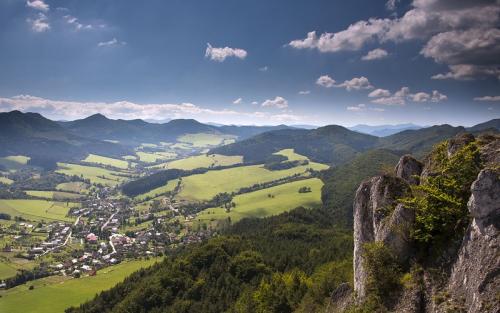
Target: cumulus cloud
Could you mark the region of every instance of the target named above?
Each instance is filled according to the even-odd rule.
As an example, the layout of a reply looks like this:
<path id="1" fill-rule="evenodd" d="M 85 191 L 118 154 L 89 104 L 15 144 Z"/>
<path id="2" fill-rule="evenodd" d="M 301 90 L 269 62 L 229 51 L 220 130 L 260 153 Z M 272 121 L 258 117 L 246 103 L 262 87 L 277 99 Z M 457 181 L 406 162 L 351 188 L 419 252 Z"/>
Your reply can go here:
<path id="1" fill-rule="evenodd" d="M 367 61 L 376 60 L 385 58 L 389 55 L 387 51 L 383 49 L 379 48 L 378 48 L 368 52 L 366 55 L 361 58 L 362 60 Z"/>
<path id="2" fill-rule="evenodd" d="M 430 93 L 422 92 L 411 93 L 409 87 L 403 87 L 392 94 L 388 90 L 380 89 L 375 90 L 369 94 L 369 97 L 378 98 L 371 101 L 372 103 L 391 106 L 401 106 L 405 105 L 407 100 L 410 100 L 414 102 L 439 102 L 447 100 L 447 96 L 443 94 L 436 90 L 434 90 Z"/>
<path id="3" fill-rule="evenodd" d="M 328 75 L 325 75 L 321 76 L 317 79 L 316 84 L 327 88 L 330 88 L 335 86 L 336 81 L 329 76 Z"/>
<path id="4" fill-rule="evenodd" d="M 392 94 L 388 91 L 390 90 L 382 89 L 376 89 L 374 90 L 368 94 L 368 97 L 388 97 Z"/>
<path id="5" fill-rule="evenodd" d="M 228 47 L 218 48 L 212 47 L 210 43 L 207 43 L 207 49 L 206 47 L 205 57 L 207 57 L 214 61 L 221 62 L 223 62 L 226 58 L 231 57 L 235 57 L 241 59 L 245 59 L 247 55 L 247 51 L 237 48 L 232 48 Z"/>
<path id="6" fill-rule="evenodd" d="M 450 72 L 434 75 L 434 79 L 473 79 L 479 77 L 492 76 L 500 78 L 499 41 L 500 6 L 498 0 L 481 0 L 477 1 L 463 0 L 414 0 L 411 8 L 402 17 L 384 18 L 375 18 L 359 21 L 336 33 L 324 33 L 319 35 L 314 31 L 308 33 L 306 38 L 290 41 L 289 46 L 298 49 L 316 49 L 322 52 L 334 52 L 350 50 L 359 50 L 367 44 L 374 41 L 382 43 L 389 41 L 398 42 L 418 39 L 426 42 L 421 53 L 425 56 L 450 67 Z M 397 1 L 389 1 L 386 6 L 393 9 Z"/>
<path id="7" fill-rule="evenodd" d="M 355 106 L 349 106 L 345 108 L 349 111 L 353 111 L 357 112 L 364 111 L 366 109 L 366 105 L 364 104 L 359 104 Z"/>
<path id="8" fill-rule="evenodd" d="M 263 72 L 267 72 L 269 69 L 269 67 L 268 66 L 264 66 L 264 67 L 259 68 L 259 71 Z"/>
<path id="9" fill-rule="evenodd" d="M 193 118 L 214 121 L 218 120 L 222 122 L 227 120 L 229 116 L 231 120 L 244 122 L 249 120 L 253 121 L 258 120 L 264 124 L 275 123 L 282 123 L 292 121 L 301 121 L 303 117 L 288 113 L 275 114 L 264 112 L 240 112 L 233 110 L 215 110 L 201 107 L 191 103 L 149 103 L 141 104 L 128 101 L 106 102 L 85 102 L 58 100 L 54 100 L 28 95 L 20 95 L 9 98 L 0 97 L 0 112 L 5 112 L 13 110 L 19 110 L 25 112 L 37 112 L 54 119 L 72 120 L 86 117 L 96 113 L 101 113 L 111 118 L 130 119 L 135 119 L 139 118 L 143 119 L 176 118 Z M 277 97 L 279 103 L 279 97 Z"/>
<path id="10" fill-rule="evenodd" d="M 76 17 L 69 15 L 65 15 L 64 18 L 68 24 L 72 25 L 76 30 L 86 30 L 93 29 L 94 27 L 93 25 L 89 24 L 84 24 L 80 23 L 78 19 Z"/>
<path id="11" fill-rule="evenodd" d="M 298 94 L 301 95 L 306 95 L 310 94 L 310 91 L 308 90 L 302 90 L 304 91 L 299 91 Z"/>
<path id="12" fill-rule="evenodd" d="M 28 0 L 26 3 L 27 6 L 33 9 L 46 12 L 49 11 L 49 5 L 47 4 L 42 0 Z"/>
<path id="13" fill-rule="evenodd" d="M 273 99 L 268 99 L 264 101 L 261 105 L 263 107 L 275 107 L 281 109 L 287 108 L 288 106 L 288 102 L 285 98 L 278 96 Z"/>
<path id="14" fill-rule="evenodd" d="M 353 90 L 370 89 L 374 88 L 366 77 L 362 76 L 363 77 L 355 78 L 350 79 L 352 80 L 347 80 L 342 83 L 335 86 L 336 87 L 342 87 L 349 91 Z"/>
<path id="15" fill-rule="evenodd" d="M 104 47 L 121 46 L 126 45 L 126 42 L 117 40 L 116 38 L 111 39 L 113 40 L 102 42 L 100 42 L 96 45 L 99 47 Z"/>
<path id="16" fill-rule="evenodd" d="M 34 32 L 38 32 L 39 33 L 47 31 L 51 29 L 48 19 L 46 15 L 42 13 L 39 13 L 37 17 L 37 18 L 34 19 L 28 18 L 27 21 L 31 26 L 31 28 Z"/>
<path id="17" fill-rule="evenodd" d="M 232 103 L 237 105 L 242 103 L 243 101 L 244 100 L 240 97 L 241 98 L 237 98 L 237 99 L 233 101 L 234 102 Z"/>
<path id="18" fill-rule="evenodd" d="M 500 101 L 500 96 L 484 96 L 480 97 L 475 97 L 474 100 L 477 101 L 488 101 L 495 102 Z"/>

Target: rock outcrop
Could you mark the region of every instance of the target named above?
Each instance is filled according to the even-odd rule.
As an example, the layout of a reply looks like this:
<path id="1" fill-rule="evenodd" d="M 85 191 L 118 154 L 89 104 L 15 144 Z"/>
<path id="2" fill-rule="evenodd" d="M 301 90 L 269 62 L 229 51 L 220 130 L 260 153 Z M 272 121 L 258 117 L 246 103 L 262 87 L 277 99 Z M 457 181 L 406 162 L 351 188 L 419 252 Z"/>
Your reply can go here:
<path id="1" fill-rule="evenodd" d="M 448 285 L 448 290 L 453 299 L 462 301 L 468 312 L 500 312 L 500 304 L 498 300 L 498 293 L 500 289 L 500 259 L 499 255 L 500 241 L 499 235 L 500 219 L 500 184 L 499 173 L 490 169 L 485 169 L 480 172 L 476 180 L 471 187 L 472 193 L 468 206 L 473 219 L 466 233 L 451 273 Z"/>
<path id="2" fill-rule="evenodd" d="M 404 207 L 398 200 L 411 191 L 410 185 L 417 185 L 432 175 L 440 175 L 433 169 L 432 158 L 427 158 L 424 166 L 410 156 L 403 156 L 396 167 L 396 176 L 379 176 L 363 181 L 357 190 L 354 203 L 354 288 L 357 303 L 363 302 L 367 296 L 367 273 L 363 263 L 363 248 L 367 243 L 381 242 L 392 251 L 403 268 L 409 268 L 410 263 L 420 262 L 421 272 L 417 275 L 421 282 L 419 287 L 402 290 L 399 301 L 393 307 L 394 312 L 465 312 L 469 313 L 490 312 L 500 312 L 500 304 L 498 300 L 500 287 L 500 240 L 499 236 L 500 220 L 500 137 L 492 136 L 475 139 L 472 135 L 462 134 L 448 142 L 445 152 L 449 158 L 466 145 L 475 141 L 478 142 L 482 169 L 471 186 L 471 194 L 468 205 L 471 221 L 460 244 L 445 250 L 449 261 L 441 263 L 439 279 L 430 278 L 436 273 L 427 272 L 426 264 L 440 264 L 434 260 L 427 260 L 425 255 L 416 257 L 416 248 L 411 239 L 411 230 L 415 220 L 415 211 Z"/>

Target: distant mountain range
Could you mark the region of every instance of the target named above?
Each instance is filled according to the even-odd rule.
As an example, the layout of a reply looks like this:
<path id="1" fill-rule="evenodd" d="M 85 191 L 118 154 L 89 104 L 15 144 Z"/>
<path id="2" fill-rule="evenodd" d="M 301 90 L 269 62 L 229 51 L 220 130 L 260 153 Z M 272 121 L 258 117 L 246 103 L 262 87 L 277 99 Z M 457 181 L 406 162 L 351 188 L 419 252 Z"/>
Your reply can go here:
<path id="1" fill-rule="evenodd" d="M 79 160 L 87 154 L 92 153 L 108 156 L 119 156 L 131 153 L 134 147 L 143 143 L 175 142 L 178 137 L 186 134 L 207 133 L 236 136 L 236 143 L 212 149 L 211 152 L 229 155 L 243 155 L 246 162 L 262 162 L 273 153 L 285 148 L 294 148 L 296 152 L 307 156 L 316 161 L 332 164 L 342 164 L 362 152 L 375 148 L 412 152 L 418 156 L 429 151 L 433 144 L 465 131 L 477 132 L 489 129 L 495 131 L 500 130 L 500 119 L 493 120 L 468 128 L 443 125 L 417 129 L 408 129 L 382 138 L 360 132 L 368 129 L 360 126 L 354 131 L 341 126 L 333 125 L 310 129 L 303 129 L 284 125 L 272 126 L 245 126 L 225 125 L 217 126 L 204 124 L 192 119 L 177 119 L 162 123 L 149 123 L 140 119 L 132 120 L 112 120 L 99 113 L 80 120 L 54 122 L 37 113 L 24 113 L 17 111 L 0 113 L 0 156 L 11 155 L 43 156 L 60 160 Z M 418 127 L 414 124 L 397 125 L 397 127 Z M 388 127 L 383 127 L 375 131 L 380 131 Z"/>
<path id="2" fill-rule="evenodd" d="M 380 125 L 374 126 L 361 124 L 348 128 L 351 130 L 380 137 L 385 137 L 397 133 L 401 131 L 412 129 L 413 130 L 423 128 L 423 126 L 416 125 L 409 123 L 407 124 L 385 125 Z"/>

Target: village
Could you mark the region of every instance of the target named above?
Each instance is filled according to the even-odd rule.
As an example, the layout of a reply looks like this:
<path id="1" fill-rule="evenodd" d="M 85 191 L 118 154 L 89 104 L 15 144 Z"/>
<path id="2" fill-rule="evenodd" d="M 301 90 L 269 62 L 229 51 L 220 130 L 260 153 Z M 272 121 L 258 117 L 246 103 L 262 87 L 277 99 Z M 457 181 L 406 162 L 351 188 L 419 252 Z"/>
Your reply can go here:
<path id="1" fill-rule="evenodd" d="M 184 216 L 176 203 L 171 203 L 168 199 L 164 199 L 153 207 L 138 212 L 127 199 L 113 197 L 114 190 L 104 187 L 90 194 L 80 207 L 70 210 L 69 214 L 75 221 L 71 223 L 59 221 L 33 223 L 26 221 L 18 223 L 13 227 L 0 230 L 2 237 L 11 235 L 13 242 L 2 247 L 3 252 L 16 253 L 17 257 L 36 262 L 37 266 L 31 275 L 24 273 L 23 278 L 16 277 L 0 282 L 0 288 L 9 288 L 37 277 L 56 275 L 71 276 L 77 278 L 84 276 L 94 276 L 97 270 L 118 264 L 125 260 L 130 260 L 163 256 L 172 249 L 180 246 L 199 242 L 213 235 L 212 229 L 192 229 L 179 222 L 192 220 L 195 216 L 188 214 Z M 34 244 L 30 237 L 35 233 L 43 233 L 47 236 Z"/>

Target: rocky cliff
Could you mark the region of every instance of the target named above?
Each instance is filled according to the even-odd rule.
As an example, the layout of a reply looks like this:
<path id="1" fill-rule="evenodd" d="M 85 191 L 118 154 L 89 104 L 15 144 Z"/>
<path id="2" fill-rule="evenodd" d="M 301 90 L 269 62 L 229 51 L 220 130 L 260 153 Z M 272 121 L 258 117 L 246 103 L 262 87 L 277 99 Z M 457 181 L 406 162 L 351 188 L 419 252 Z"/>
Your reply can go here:
<path id="1" fill-rule="evenodd" d="M 357 190 L 354 203 L 354 291 L 350 310 L 356 312 L 379 311 L 406 312 L 500 312 L 500 266 L 499 239 L 500 217 L 500 136 L 485 136 L 477 138 L 467 134 L 462 134 L 441 145 L 421 163 L 408 155 L 402 157 L 396 167 L 394 175 L 382 175 L 364 181 Z"/>

